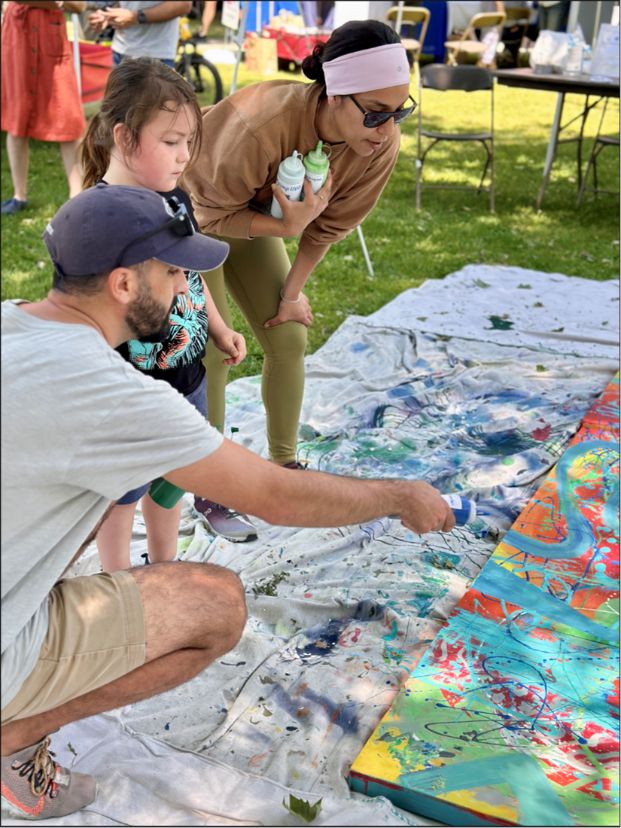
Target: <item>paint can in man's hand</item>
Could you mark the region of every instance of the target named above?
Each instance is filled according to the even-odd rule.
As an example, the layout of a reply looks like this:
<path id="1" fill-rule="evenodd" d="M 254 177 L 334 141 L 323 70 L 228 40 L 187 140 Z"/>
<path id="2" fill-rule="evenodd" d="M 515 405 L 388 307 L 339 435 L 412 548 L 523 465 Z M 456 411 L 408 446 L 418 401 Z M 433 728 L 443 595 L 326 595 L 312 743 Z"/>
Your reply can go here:
<path id="1" fill-rule="evenodd" d="M 473 500 L 469 500 L 456 493 L 442 494 L 442 496 L 452 510 L 455 517 L 456 525 L 463 526 L 474 522 L 477 516 L 476 504 Z"/>

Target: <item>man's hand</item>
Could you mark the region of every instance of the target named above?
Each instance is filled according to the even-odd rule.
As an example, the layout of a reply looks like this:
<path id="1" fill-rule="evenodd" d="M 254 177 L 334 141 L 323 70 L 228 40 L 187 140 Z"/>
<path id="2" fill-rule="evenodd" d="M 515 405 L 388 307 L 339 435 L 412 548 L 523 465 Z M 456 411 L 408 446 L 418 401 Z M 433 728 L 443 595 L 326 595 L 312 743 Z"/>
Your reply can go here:
<path id="1" fill-rule="evenodd" d="M 433 531 L 449 532 L 455 527 L 455 520 L 453 512 L 437 490 L 423 481 L 413 481 L 407 483 L 408 487 L 405 494 L 403 507 L 397 515 L 405 526 L 418 534 L 422 534 Z"/>
<path id="2" fill-rule="evenodd" d="M 109 25 L 116 29 L 125 29 L 132 26 L 137 25 L 137 13 L 131 9 L 121 8 L 111 8 L 101 12 L 104 16 L 105 26 Z"/>
<path id="3" fill-rule="evenodd" d="M 88 24 L 94 31 L 101 32 L 107 25 L 105 13 L 103 10 L 97 10 L 88 15 Z"/>
<path id="4" fill-rule="evenodd" d="M 222 361 L 224 365 L 237 365 L 245 358 L 247 351 L 245 340 L 243 335 L 229 328 L 225 328 L 222 332 L 212 335 L 212 339 L 216 347 L 221 351 L 230 356 Z"/>
<path id="5" fill-rule="evenodd" d="M 273 193 L 279 204 L 283 213 L 282 224 L 285 237 L 294 237 L 300 235 L 307 226 L 319 216 L 328 205 L 332 189 L 332 176 L 330 172 L 327 179 L 318 193 L 313 193 L 311 184 L 306 178 L 303 185 L 304 201 L 290 201 L 286 196 L 283 190 L 276 184 L 272 185 Z"/>
<path id="6" fill-rule="evenodd" d="M 286 301 L 281 298 L 276 315 L 264 323 L 264 328 L 271 328 L 288 321 L 296 321 L 308 327 L 312 324 L 313 316 L 310 304 L 306 296 L 301 292 L 299 296 L 299 301 Z"/>

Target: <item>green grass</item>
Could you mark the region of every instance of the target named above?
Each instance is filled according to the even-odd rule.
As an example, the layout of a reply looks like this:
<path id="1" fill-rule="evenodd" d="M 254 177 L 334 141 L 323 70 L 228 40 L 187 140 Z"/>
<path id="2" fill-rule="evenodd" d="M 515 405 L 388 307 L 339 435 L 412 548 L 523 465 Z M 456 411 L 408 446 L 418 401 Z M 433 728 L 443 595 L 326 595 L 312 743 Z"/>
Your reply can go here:
<path id="1" fill-rule="evenodd" d="M 376 209 L 364 222 L 364 233 L 375 271 L 373 279 L 368 275 L 356 232 L 333 248 L 315 272 L 306 288 L 316 319 L 309 331 L 309 352 L 317 350 L 349 314 L 369 314 L 406 289 L 420 285 L 425 279 L 442 277 L 470 263 L 509 265 L 579 276 L 596 280 L 619 278 L 619 199 L 614 196 L 588 197 L 580 210 L 576 209 L 576 144 L 561 144 L 541 213 L 534 210 L 556 101 L 555 93 L 496 87 L 496 214 L 489 213 L 487 194 L 449 190 L 423 191 L 421 211 L 416 211 L 414 203 L 416 115 L 404 123 L 399 161 Z M 45 225 L 68 195 L 57 145 L 32 141 L 29 186 L 30 207 L 26 213 L 2 218 L 2 298 L 40 299 L 50 286 L 50 266 L 41 237 Z M 426 181 L 477 184 L 482 149 L 443 144 L 431 151 L 425 166 Z M 459 113 L 468 129 L 484 123 L 487 105 L 472 93 L 466 99 L 458 93 L 445 93 L 440 98 L 425 100 L 425 111 L 439 127 Z M 259 373 L 262 359 L 257 344 L 234 306 L 235 324 L 246 336 L 249 347 L 248 359 L 231 373 L 231 378 Z M 598 164 L 600 187 L 617 188 L 619 156 L 615 149 L 605 149 Z M 13 195 L 4 140 L 2 152 L 2 199 Z M 618 101 L 609 103 L 606 126 L 610 135 L 618 130 Z M 567 96 L 564 121 L 579 113 L 583 97 Z M 600 115 L 592 112 L 587 123 L 586 137 L 594 135 Z M 259 81 L 241 66 L 237 86 Z M 225 90 L 230 89 L 232 66 L 221 66 Z M 279 73 L 278 78 L 297 78 L 295 73 Z M 287 243 L 291 255 L 297 247 L 294 240 Z M 590 141 L 585 141 L 585 153 L 590 150 Z M 468 115 L 463 110 L 465 99 L 468 104 Z"/>

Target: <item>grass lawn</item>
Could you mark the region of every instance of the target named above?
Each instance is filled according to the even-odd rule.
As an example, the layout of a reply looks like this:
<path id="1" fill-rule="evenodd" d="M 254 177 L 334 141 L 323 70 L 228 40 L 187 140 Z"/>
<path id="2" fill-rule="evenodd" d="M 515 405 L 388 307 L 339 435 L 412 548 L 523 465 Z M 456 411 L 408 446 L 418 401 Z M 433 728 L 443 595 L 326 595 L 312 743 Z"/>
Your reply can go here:
<path id="1" fill-rule="evenodd" d="M 316 350 L 349 314 L 369 314 L 406 289 L 420 285 L 427 278 L 440 278 L 468 264 L 479 263 L 517 266 L 599 280 L 619 278 L 619 199 L 615 196 L 588 197 L 580 210 L 576 209 L 576 144 L 561 144 L 541 213 L 534 210 L 556 101 L 555 93 L 496 87 L 496 214 L 490 214 L 487 195 L 461 191 L 423 191 L 421 211 L 414 207 L 416 114 L 403 124 L 400 159 L 380 201 L 362 226 L 376 275 L 368 275 L 356 232 L 333 248 L 315 272 L 306 289 L 316 318 L 310 330 L 310 352 Z M 57 145 L 32 141 L 31 146 L 29 185 L 30 208 L 25 213 L 2 217 L 2 298 L 40 299 L 47 293 L 51 279 L 50 265 L 41 236 L 45 225 L 68 195 Z M 482 148 L 443 144 L 431 151 L 425 166 L 426 180 L 476 184 L 481 166 Z M 469 130 L 486 121 L 487 99 L 478 102 L 476 94 L 444 93 L 432 101 L 425 99 L 425 111 L 437 124 L 452 123 L 457 113 Z M 231 379 L 261 372 L 260 351 L 241 317 L 233 306 L 236 325 L 247 337 L 249 356 L 243 364 L 231 372 Z M 599 185 L 614 190 L 619 182 L 619 155 L 616 149 L 606 149 L 598 162 Z M 2 200 L 13 195 L 4 135 L 2 147 Z M 618 133 L 619 101 L 610 101 L 606 126 L 609 134 Z M 567 96 L 564 121 L 579 113 L 582 96 Z M 238 86 L 260 81 L 240 66 Z M 600 114 L 590 113 L 585 135 L 594 135 Z M 225 90 L 230 89 L 232 66 L 221 66 Z M 298 73 L 279 73 L 278 78 L 300 78 Z M 287 246 L 292 254 L 297 244 L 292 240 Z M 585 154 L 590 150 L 590 141 L 586 141 Z"/>

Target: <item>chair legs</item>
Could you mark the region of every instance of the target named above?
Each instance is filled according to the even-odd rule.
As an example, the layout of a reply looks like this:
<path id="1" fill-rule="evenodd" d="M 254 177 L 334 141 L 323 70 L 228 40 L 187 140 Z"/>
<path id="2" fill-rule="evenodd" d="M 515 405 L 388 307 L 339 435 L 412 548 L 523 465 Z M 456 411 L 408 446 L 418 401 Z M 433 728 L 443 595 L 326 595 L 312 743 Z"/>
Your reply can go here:
<path id="1" fill-rule="evenodd" d="M 587 189 L 593 192 L 596 197 L 599 192 L 613 194 L 615 191 L 600 189 L 598 186 L 597 171 L 597 158 L 606 146 L 614 146 L 619 147 L 619 139 L 607 136 L 602 136 L 601 133 L 608 104 L 608 99 L 606 99 L 603 106 L 597 131 L 587 164 L 578 195 L 576 205 L 578 208 L 582 205 Z M 588 189 L 587 185 L 589 176 L 592 167 L 593 173 L 593 187 Z"/>
<path id="2" fill-rule="evenodd" d="M 606 146 L 614 146 L 619 147 L 619 141 L 612 139 L 604 140 L 600 137 L 597 137 L 590 155 L 577 199 L 577 208 L 582 205 L 587 190 L 593 193 L 597 197 L 598 193 L 614 194 L 616 191 L 603 189 L 598 187 L 597 170 L 597 158 Z M 589 174 L 592 168 L 593 174 L 593 188 L 587 188 Z"/>
<path id="3" fill-rule="evenodd" d="M 493 139 L 483 140 L 479 139 L 484 148 L 486 153 L 486 157 L 480 181 L 476 189 L 477 193 L 481 193 L 485 189 L 489 191 L 490 205 L 490 212 L 495 213 L 495 172 Z M 415 163 L 416 167 L 415 190 L 415 205 L 417 210 L 421 209 L 422 176 L 425 159 L 428 153 L 441 139 L 435 138 L 421 153 L 421 145 L 420 132 L 419 130 L 417 155 Z M 484 182 L 489 169 L 490 184 L 488 188 L 484 188 Z M 447 190 L 451 185 L 446 185 Z"/>

